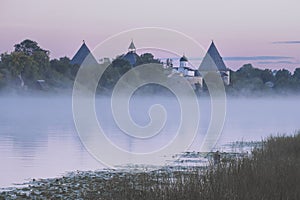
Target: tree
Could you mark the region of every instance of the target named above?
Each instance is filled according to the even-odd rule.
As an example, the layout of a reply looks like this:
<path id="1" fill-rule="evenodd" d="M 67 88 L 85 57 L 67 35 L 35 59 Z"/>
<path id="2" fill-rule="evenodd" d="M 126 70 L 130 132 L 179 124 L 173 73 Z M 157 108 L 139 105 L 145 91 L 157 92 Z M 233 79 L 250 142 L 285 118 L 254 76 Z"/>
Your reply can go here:
<path id="1" fill-rule="evenodd" d="M 38 46 L 37 42 L 32 41 L 27 39 L 18 44 L 14 45 L 15 48 L 13 52 L 9 54 L 7 53 L 2 54 L 1 57 L 2 67 L 6 69 L 9 72 L 11 79 L 19 80 L 23 83 L 21 85 L 25 84 L 28 86 L 33 86 L 36 82 L 37 79 L 43 79 L 48 80 L 52 78 L 52 71 L 50 67 L 49 56 L 49 51 L 43 49 Z"/>
<path id="2" fill-rule="evenodd" d="M 102 88 L 108 89 L 112 89 L 121 77 L 133 67 L 130 64 L 128 60 L 123 59 L 123 55 L 119 56 L 118 55 L 106 69 L 101 78 L 99 82 L 99 86 Z M 154 59 L 154 56 L 150 53 L 145 53 L 140 56 L 140 59 L 137 60 L 137 65 L 139 65 L 149 63 L 161 63 L 159 59 Z M 131 78 L 137 79 L 135 80 L 131 79 L 130 82 L 139 81 L 140 75 L 136 72 L 134 71 L 137 75 Z"/>
<path id="3" fill-rule="evenodd" d="M 50 52 L 47 50 L 45 50 L 39 47 L 38 43 L 34 41 L 27 39 L 23 41 L 19 44 L 15 44 L 14 47 L 15 48 L 14 51 L 17 52 L 21 52 L 25 53 L 25 54 L 30 56 L 33 55 L 34 52 L 40 52 L 38 51 L 46 53 L 48 56 Z"/>
<path id="4" fill-rule="evenodd" d="M 51 68 L 64 75 L 68 76 L 70 75 L 70 71 L 72 66 L 70 63 L 70 59 L 67 57 L 61 57 L 61 59 L 60 57 L 58 61 L 58 59 L 54 59 L 50 61 L 50 64 Z"/>
<path id="5" fill-rule="evenodd" d="M 293 78 L 300 81 L 300 68 L 296 68 L 293 74 Z"/>
<path id="6" fill-rule="evenodd" d="M 131 67 L 131 66 L 128 60 L 123 59 L 122 56 L 117 56 L 116 59 L 115 58 L 112 62 L 112 67 L 121 68 Z"/>
<path id="7" fill-rule="evenodd" d="M 244 65 L 239 69 L 236 71 L 236 75 L 240 78 L 238 79 L 244 78 L 242 79 L 251 78 L 253 76 L 254 70 L 253 66 L 250 64 L 246 64 Z"/>
<path id="8" fill-rule="evenodd" d="M 269 81 L 274 82 L 274 78 L 275 79 L 271 70 L 270 69 L 266 69 L 264 70 L 260 70 L 261 72 L 260 71 L 260 76 L 262 80 L 264 83 L 269 82 Z"/>
<path id="9" fill-rule="evenodd" d="M 239 69 L 235 72 L 231 72 L 231 85 L 229 86 L 231 91 L 235 91 L 242 92 L 247 95 L 253 93 L 253 92 L 258 93 L 262 92 L 263 91 L 270 91 L 270 86 L 269 88 L 266 84 L 267 82 L 271 82 L 273 83 L 275 79 L 271 70 L 267 69 L 264 70 L 253 67 L 251 64 L 245 64 Z"/>
<path id="10" fill-rule="evenodd" d="M 295 86 L 295 90 L 296 88 L 299 92 L 300 88 L 300 68 L 296 68 L 294 72 L 292 77 L 293 77 L 294 82 Z"/>
<path id="11" fill-rule="evenodd" d="M 39 77 L 44 79 L 51 78 L 50 76 L 49 78 L 49 74 L 51 74 L 50 70 L 50 62 L 49 53 L 51 53 L 47 50 L 42 49 L 38 44 L 37 42 L 27 39 L 18 44 L 14 45 L 15 49 L 14 52 L 26 54 L 24 55 L 31 57 L 36 63 L 37 64 Z"/>
<path id="12" fill-rule="evenodd" d="M 0 89 L 4 87 L 6 85 L 6 81 L 5 78 L 6 80 L 4 69 L 3 70 L 0 66 Z M 1 67 L 1 63 L 0 65 Z"/>
<path id="13" fill-rule="evenodd" d="M 285 79 L 286 80 L 292 77 L 291 72 L 285 69 L 282 69 L 278 71 L 277 72 L 275 76 L 276 80 Z"/>
<path id="14" fill-rule="evenodd" d="M 154 59 L 154 56 L 150 53 L 145 53 L 141 55 L 139 60 L 137 61 L 137 65 L 145 64 L 150 63 L 160 63 L 162 62 L 158 59 Z"/>
<path id="15" fill-rule="evenodd" d="M 126 60 L 121 57 L 123 56 L 117 56 L 112 62 L 106 69 L 103 74 L 99 82 L 99 86 L 102 88 L 108 89 L 112 89 L 117 82 L 120 78 L 124 74 L 132 68 L 129 62 L 129 61 Z M 101 66 L 99 67 L 103 67 L 107 64 L 104 64 L 104 66 L 99 65 Z"/>
<path id="16" fill-rule="evenodd" d="M 23 79 L 30 84 L 36 79 L 38 78 L 38 68 L 37 64 L 32 57 L 27 55 L 22 52 L 12 52 L 11 54 L 7 54 L 7 53 L 1 55 L 2 65 L 10 72 L 11 76 L 17 79 Z"/>
<path id="17" fill-rule="evenodd" d="M 293 88 L 293 82 L 291 72 L 285 69 L 284 69 L 277 71 L 277 72 L 275 76 L 275 87 L 278 89 L 289 89 Z"/>

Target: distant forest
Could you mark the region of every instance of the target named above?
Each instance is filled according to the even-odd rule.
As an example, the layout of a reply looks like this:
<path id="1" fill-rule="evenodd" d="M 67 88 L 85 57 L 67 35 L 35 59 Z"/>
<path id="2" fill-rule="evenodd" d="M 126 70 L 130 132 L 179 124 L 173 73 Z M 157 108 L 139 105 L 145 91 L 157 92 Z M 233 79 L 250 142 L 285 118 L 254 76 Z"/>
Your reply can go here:
<path id="1" fill-rule="evenodd" d="M 72 89 L 74 80 L 77 72 L 80 66 L 70 64 L 70 59 L 67 57 L 62 57 L 58 59 L 50 59 L 48 50 L 42 49 L 37 42 L 29 40 L 25 40 L 20 43 L 13 46 L 15 50 L 10 53 L 2 53 L 0 63 L 0 91 L 6 92 L 15 91 L 13 92 L 24 91 L 51 91 L 58 92 Z M 293 73 L 285 69 L 278 70 L 262 69 L 255 68 L 250 64 L 245 64 L 239 70 L 230 72 L 230 85 L 226 86 L 226 90 L 229 94 L 238 95 L 267 94 L 276 93 L 283 94 L 300 92 L 300 68 L 296 68 Z M 129 62 L 123 59 L 122 56 L 117 56 L 109 65 L 104 74 L 101 78 L 99 84 L 98 92 L 105 91 L 110 91 L 122 75 L 132 68 Z M 162 63 L 156 58 L 150 53 L 141 54 L 138 64 L 153 63 Z M 205 93 L 205 86 L 203 90 Z M 154 91 L 152 87 L 152 93 Z"/>

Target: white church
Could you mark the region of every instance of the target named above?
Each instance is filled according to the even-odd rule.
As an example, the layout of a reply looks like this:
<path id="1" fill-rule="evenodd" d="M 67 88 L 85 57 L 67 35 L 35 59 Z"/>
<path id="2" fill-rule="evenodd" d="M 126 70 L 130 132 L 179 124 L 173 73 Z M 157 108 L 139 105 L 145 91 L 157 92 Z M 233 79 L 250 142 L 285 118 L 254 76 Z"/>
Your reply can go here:
<path id="1" fill-rule="evenodd" d="M 203 77 L 209 73 L 210 72 L 216 72 L 220 73 L 220 75 L 225 85 L 229 85 L 230 83 L 230 71 L 226 66 L 222 58 L 213 41 L 212 42 L 209 48 L 198 69 L 195 69 L 190 66 L 188 59 L 185 55 L 182 56 L 179 61 L 179 66 L 173 66 L 172 61 L 173 60 L 167 59 L 166 66 L 171 67 L 172 67 L 173 71 L 173 73 L 179 74 L 181 76 L 185 77 L 193 86 L 197 85 L 201 87 L 203 87 Z"/>

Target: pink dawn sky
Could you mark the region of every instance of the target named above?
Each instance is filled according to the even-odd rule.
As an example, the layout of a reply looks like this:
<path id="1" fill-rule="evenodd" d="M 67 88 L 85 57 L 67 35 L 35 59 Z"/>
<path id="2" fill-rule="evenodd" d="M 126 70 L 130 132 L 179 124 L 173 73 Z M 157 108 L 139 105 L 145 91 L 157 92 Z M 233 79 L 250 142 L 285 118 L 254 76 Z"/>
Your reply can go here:
<path id="1" fill-rule="evenodd" d="M 14 44 L 18 43 L 27 38 L 38 42 L 41 47 L 50 50 L 52 59 L 64 56 L 72 57 L 76 52 L 84 39 L 91 50 L 95 48 L 100 42 L 113 35 L 129 29 L 145 27 L 161 27 L 179 31 L 193 38 L 207 50 L 212 38 L 229 68 L 235 70 L 245 63 L 252 63 L 255 67 L 276 69 L 285 68 L 292 70 L 300 66 L 300 4 L 299 0 L 187 0 L 183 1 L 163 0 L 153 0 L 149 1 L 139 0 L 77 0 L 0 0 L 0 53 L 11 52 Z M 189 52 L 188 57 L 193 58 L 201 57 L 197 52 Z M 131 41 L 124 41 L 124 53 Z M 187 44 L 178 43 L 184 47 Z M 138 40 L 135 45 L 139 47 Z M 179 41 L 168 41 L 173 43 Z"/>

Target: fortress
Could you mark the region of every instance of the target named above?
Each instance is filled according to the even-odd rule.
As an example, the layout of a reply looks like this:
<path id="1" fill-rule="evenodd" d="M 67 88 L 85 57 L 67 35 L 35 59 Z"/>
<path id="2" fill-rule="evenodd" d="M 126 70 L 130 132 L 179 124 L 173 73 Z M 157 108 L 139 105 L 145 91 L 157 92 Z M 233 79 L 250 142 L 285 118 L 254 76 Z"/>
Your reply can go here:
<path id="1" fill-rule="evenodd" d="M 230 85 L 230 70 L 226 66 L 220 54 L 213 41 L 212 42 L 202 61 L 200 65 L 197 69 L 192 68 L 187 58 L 184 54 L 179 60 L 179 66 L 174 66 L 171 59 L 167 59 L 165 63 L 163 63 L 163 67 L 172 69 L 172 73 L 181 76 L 185 77 L 191 84 L 195 89 L 198 87 L 203 88 L 203 78 L 210 72 L 218 72 L 220 75 L 225 85 Z M 92 54 L 87 46 L 83 40 L 83 43 L 77 52 L 71 60 L 71 64 L 81 65 L 86 57 L 90 56 L 89 62 L 95 63 L 99 63 Z M 136 52 L 136 48 L 132 40 L 128 48 L 128 52 L 120 57 L 127 61 L 132 66 L 130 67 L 135 67 L 140 57 Z M 105 58 L 100 61 L 102 62 L 109 61 L 109 58 Z"/>

